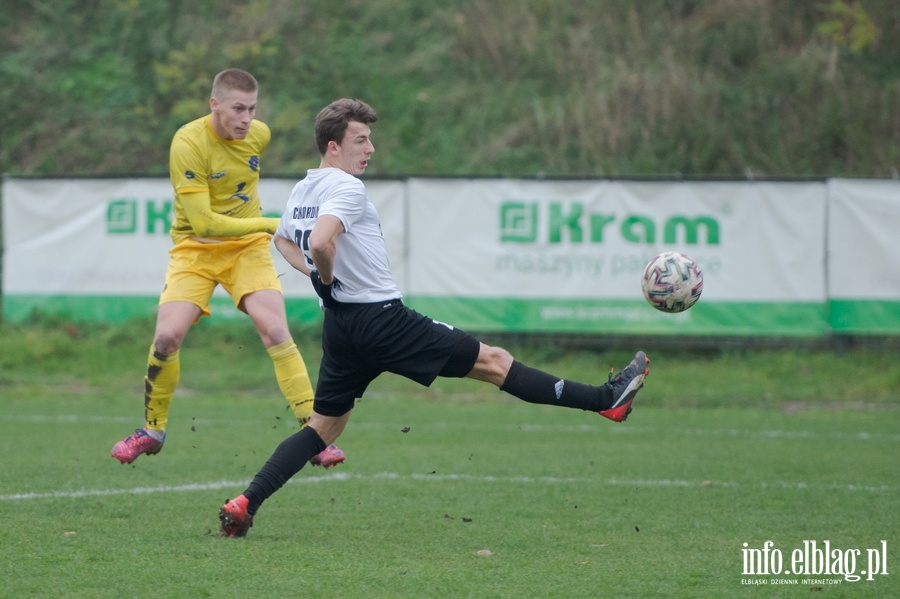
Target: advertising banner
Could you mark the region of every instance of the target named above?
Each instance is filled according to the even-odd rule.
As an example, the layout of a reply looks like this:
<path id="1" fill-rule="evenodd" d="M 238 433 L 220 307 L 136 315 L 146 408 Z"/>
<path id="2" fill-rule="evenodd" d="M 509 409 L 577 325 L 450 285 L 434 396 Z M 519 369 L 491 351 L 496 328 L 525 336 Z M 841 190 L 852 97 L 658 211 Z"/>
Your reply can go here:
<path id="1" fill-rule="evenodd" d="M 474 330 L 655 334 L 820 336 L 828 332 L 825 281 L 825 184 L 820 182 L 692 182 L 485 180 L 413 179 L 409 180 L 409 293 L 415 306 L 434 317 Z M 653 256 L 665 250 L 678 250 L 697 260 L 704 273 L 704 290 L 700 303 L 677 316 L 656 311 L 644 301 L 640 287 L 640 273 Z"/>
<path id="2" fill-rule="evenodd" d="M 432 317 L 472 331 L 619 334 L 819 337 L 831 334 L 900 334 L 900 269 L 895 265 L 900 246 L 893 224 L 900 221 L 900 181 L 833 179 L 826 182 L 454 179 L 412 178 L 401 180 L 365 180 L 371 198 L 379 211 L 393 269 L 408 304 Z M 3 183 L 3 317 L 21 321 L 36 311 L 79 320 L 117 321 L 154 314 L 171 247 L 172 193 L 168 178 L 5 179 Z M 665 250 L 678 250 L 697 260 L 705 276 L 702 299 L 686 313 L 668 314 L 656 311 L 641 297 L 640 274 L 651 257 Z M 316 321 L 322 316 L 307 278 L 292 269 L 272 248 L 291 320 Z M 264 177 L 260 186 L 264 214 L 278 217 L 296 180 Z M 220 289 L 212 302 L 215 317 L 236 318 L 242 316 Z"/>
<path id="3" fill-rule="evenodd" d="M 169 230 L 173 216 L 173 193 L 168 178 L 34 179 L 5 178 L 3 188 L 3 231 L 4 241 L 3 270 L 4 317 L 13 320 L 25 319 L 35 310 L 82 320 L 116 321 L 154 313 L 164 280 L 171 240 Z M 370 197 L 385 219 L 384 235 L 393 241 L 391 258 L 402 274 L 405 195 L 404 181 L 369 181 Z M 318 319 L 321 315 L 308 278 L 290 267 L 272 247 L 291 318 Z M 265 215 L 280 217 L 295 180 L 271 178 L 260 181 L 260 197 Z M 214 296 L 212 308 L 215 316 L 236 317 L 241 316 L 221 287 Z"/>
<path id="4" fill-rule="evenodd" d="M 828 233 L 828 292 L 831 324 L 835 333 L 884 335 L 900 333 L 900 235 L 897 231 L 897 225 L 900 221 L 900 181 L 833 179 L 828 182 L 829 204 Z"/>

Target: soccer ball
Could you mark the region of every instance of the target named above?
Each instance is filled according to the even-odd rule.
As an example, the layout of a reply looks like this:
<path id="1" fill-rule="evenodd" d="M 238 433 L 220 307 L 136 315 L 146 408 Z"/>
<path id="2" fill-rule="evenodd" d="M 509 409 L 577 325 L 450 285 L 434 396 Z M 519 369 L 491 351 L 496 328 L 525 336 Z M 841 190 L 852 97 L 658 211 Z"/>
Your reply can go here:
<path id="1" fill-rule="evenodd" d="M 697 263 L 686 255 L 675 251 L 668 251 L 655 256 L 642 271 L 641 286 L 645 298 L 655 309 L 669 313 L 678 313 L 687 310 L 697 302 L 703 290 L 703 275 Z"/>

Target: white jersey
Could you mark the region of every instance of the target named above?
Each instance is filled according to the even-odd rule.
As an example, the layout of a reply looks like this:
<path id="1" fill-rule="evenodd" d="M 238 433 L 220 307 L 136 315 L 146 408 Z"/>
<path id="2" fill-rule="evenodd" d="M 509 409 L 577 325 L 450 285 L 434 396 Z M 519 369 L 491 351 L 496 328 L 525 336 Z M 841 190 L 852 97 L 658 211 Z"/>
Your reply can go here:
<path id="1" fill-rule="evenodd" d="M 333 276 L 341 282 L 333 288 L 333 296 L 338 302 L 357 303 L 372 303 L 401 298 L 401 293 L 392 275 L 378 213 L 368 197 L 364 185 L 361 180 L 337 168 L 309 169 L 306 177 L 294 186 L 276 234 L 293 240 L 301 248 L 311 269 L 315 270 L 308 244 L 309 236 L 319 216 L 330 215 L 340 219 L 345 232 L 337 237 Z"/>

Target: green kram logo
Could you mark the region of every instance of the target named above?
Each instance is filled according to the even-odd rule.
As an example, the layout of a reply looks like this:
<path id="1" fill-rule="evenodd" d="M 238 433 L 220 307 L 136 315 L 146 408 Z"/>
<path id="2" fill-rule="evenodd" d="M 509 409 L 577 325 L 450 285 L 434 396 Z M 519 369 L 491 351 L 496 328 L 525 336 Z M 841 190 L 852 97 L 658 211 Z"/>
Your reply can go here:
<path id="1" fill-rule="evenodd" d="M 107 232 L 111 234 L 136 234 L 143 219 L 144 231 L 148 234 L 167 234 L 171 227 L 173 211 L 173 202 L 169 200 L 156 201 L 149 199 L 142 201 L 135 198 L 116 198 L 109 201 L 107 205 Z"/>
<path id="2" fill-rule="evenodd" d="M 534 243 L 540 241 L 557 244 L 565 240 L 571 243 L 603 243 L 605 235 L 618 234 L 624 241 L 637 244 L 674 243 L 718 245 L 720 241 L 719 224 L 713 217 L 706 215 L 690 217 L 682 215 L 673 215 L 660 223 L 645 215 L 633 214 L 622 215 L 586 212 L 584 205 L 580 203 L 549 202 L 546 206 L 546 212 L 542 219 L 539 202 L 508 201 L 500 205 L 500 241 L 506 243 Z"/>
<path id="3" fill-rule="evenodd" d="M 137 203 L 133 200 L 115 200 L 108 203 L 107 208 L 107 232 L 114 234 L 131 234 L 136 232 L 137 228 Z"/>

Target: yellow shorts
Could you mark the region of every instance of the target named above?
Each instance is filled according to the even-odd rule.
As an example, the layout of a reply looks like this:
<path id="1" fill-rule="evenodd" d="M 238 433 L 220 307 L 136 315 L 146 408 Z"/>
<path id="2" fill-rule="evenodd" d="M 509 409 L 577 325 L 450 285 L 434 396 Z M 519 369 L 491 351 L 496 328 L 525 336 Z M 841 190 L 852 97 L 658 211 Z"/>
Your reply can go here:
<path id="1" fill-rule="evenodd" d="M 218 283 L 229 293 L 235 305 L 243 311 L 242 298 L 255 291 L 270 289 L 282 292 L 282 288 L 274 266 L 270 245 L 270 237 L 266 232 L 223 241 L 203 242 L 189 238 L 181 241 L 171 248 L 164 288 L 159 299 L 159 304 L 175 301 L 185 301 L 197 305 L 205 316 L 210 316 L 210 299 Z"/>

